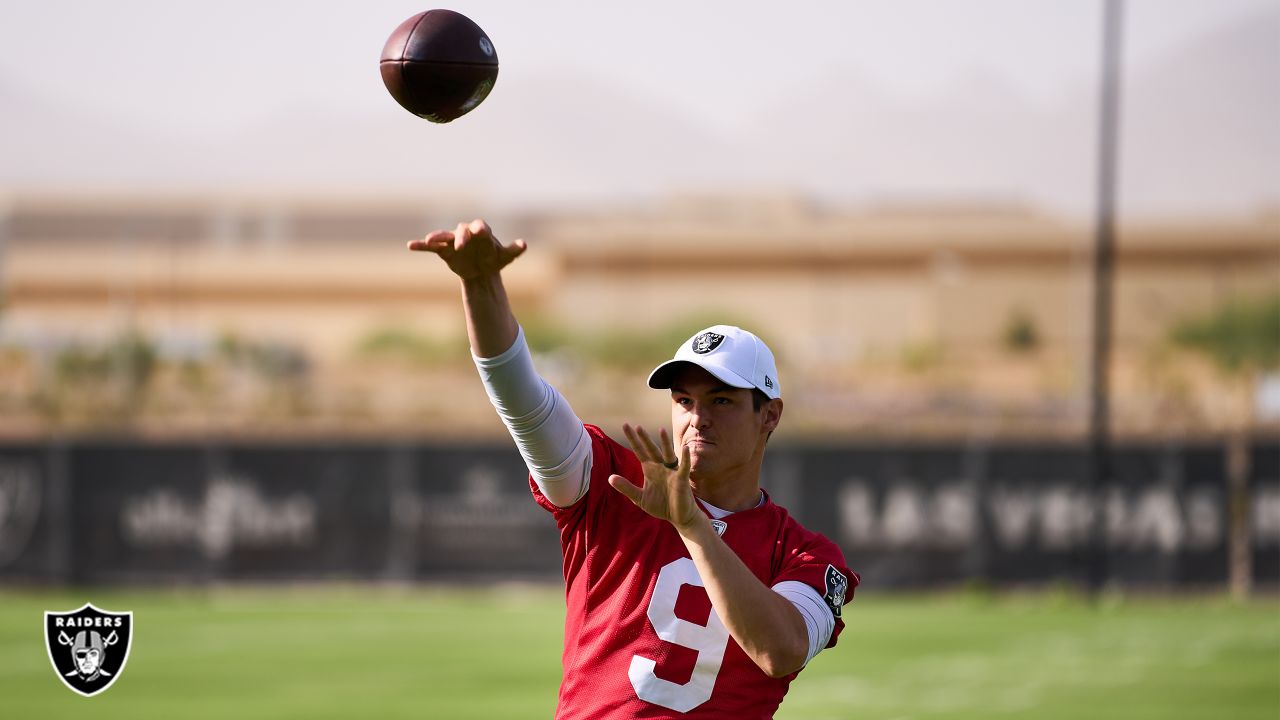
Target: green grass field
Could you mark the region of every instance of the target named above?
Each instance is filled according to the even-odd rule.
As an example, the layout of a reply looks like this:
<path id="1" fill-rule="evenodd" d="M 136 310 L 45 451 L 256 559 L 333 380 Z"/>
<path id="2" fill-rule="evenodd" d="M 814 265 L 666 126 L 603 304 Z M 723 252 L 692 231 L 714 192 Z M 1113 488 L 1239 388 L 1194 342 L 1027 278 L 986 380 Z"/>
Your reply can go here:
<path id="1" fill-rule="evenodd" d="M 385 718 L 506 719 L 552 717 L 558 681 L 563 600 L 555 588 L 434 589 L 324 588 L 157 591 L 0 592 L 0 717 L 6 720 L 64 718 Z M 1236 720 L 1280 718 L 1280 602 L 1273 598 L 1240 605 L 1220 598 L 1172 599 L 1111 598 L 1094 605 L 1065 594 L 908 596 L 861 593 L 847 611 L 848 626 L 838 648 L 824 652 L 800 675 L 777 717 L 791 720 L 945 718 L 1219 718 Z M 43 610 L 71 610 L 88 600 L 105 609 L 135 611 L 135 639 L 126 670 L 115 686 L 88 700 L 66 690 L 52 672 L 43 644 Z"/>

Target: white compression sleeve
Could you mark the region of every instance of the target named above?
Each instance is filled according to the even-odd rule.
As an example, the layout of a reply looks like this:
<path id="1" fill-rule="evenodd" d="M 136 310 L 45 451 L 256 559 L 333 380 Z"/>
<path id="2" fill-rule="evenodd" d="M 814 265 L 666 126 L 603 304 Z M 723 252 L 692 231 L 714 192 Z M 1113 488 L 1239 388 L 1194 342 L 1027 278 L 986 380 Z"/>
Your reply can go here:
<path id="1" fill-rule="evenodd" d="M 500 355 L 490 358 L 473 357 L 489 398 L 512 436 L 538 488 L 549 501 L 559 507 L 567 507 L 581 498 L 589 485 L 592 443 L 583 424 L 560 393 L 536 373 L 522 328 L 512 346 Z"/>
<path id="2" fill-rule="evenodd" d="M 805 662 L 806 666 L 827 644 L 835 627 L 834 615 L 823 599 L 811 585 L 797 581 L 783 581 L 774 585 L 772 589 L 790 601 L 800 612 L 808 629 L 809 647 Z"/>

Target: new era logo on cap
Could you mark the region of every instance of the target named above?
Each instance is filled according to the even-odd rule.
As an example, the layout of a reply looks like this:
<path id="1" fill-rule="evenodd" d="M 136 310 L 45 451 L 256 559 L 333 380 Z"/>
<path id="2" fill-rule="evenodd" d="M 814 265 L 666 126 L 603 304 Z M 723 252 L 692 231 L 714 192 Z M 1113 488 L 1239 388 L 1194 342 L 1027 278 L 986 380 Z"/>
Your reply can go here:
<path id="1" fill-rule="evenodd" d="M 697 365 L 732 387 L 758 389 L 771 399 L 781 397 L 774 356 L 765 343 L 754 334 L 735 326 L 717 325 L 698 332 L 679 347 L 673 359 L 657 367 L 651 374 L 648 381 L 649 387 L 663 389 L 670 388 L 673 371 L 682 361 Z"/>

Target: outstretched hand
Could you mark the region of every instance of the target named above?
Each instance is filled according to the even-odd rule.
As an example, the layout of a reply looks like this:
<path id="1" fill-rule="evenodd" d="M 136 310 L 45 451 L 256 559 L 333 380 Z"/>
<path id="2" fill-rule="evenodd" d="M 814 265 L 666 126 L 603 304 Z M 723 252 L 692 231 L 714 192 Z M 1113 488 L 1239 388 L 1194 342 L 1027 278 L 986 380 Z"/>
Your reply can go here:
<path id="1" fill-rule="evenodd" d="M 665 428 L 659 430 L 659 443 L 655 444 L 645 429 L 624 424 L 623 428 L 631 447 L 641 461 L 644 475 L 644 483 L 642 487 L 615 473 L 608 478 L 611 486 L 653 517 L 670 522 L 679 530 L 693 526 L 702 514 L 695 501 L 689 479 L 690 465 L 690 454 L 687 446 L 681 446 L 679 459 L 672 459 L 674 452 L 670 438 Z"/>
<path id="2" fill-rule="evenodd" d="M 435 253 L 446 262 L 451 271 L 464 280 L 497 274 L 527 249 L 525 241 L 518 239 L 506 246 L 493 236 L 491 228 L 482 220 L 477 219 L 469 223 L 459 223 L 454 231 L 442 230 L 433 231 L 422 239 L 409 242 L 408 249 L 412 251 L 423 251 Z"/>

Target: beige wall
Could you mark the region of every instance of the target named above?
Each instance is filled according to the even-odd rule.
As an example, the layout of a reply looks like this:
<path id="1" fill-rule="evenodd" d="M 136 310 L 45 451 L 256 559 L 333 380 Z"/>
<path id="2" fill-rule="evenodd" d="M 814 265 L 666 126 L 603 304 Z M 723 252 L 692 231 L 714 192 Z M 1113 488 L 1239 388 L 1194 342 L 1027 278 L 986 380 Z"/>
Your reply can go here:
<path id="1" fill-rule="evenodd" d="M 936 343 L 959 350 L 995 348 L 1013 310 L 1026 311 L 1049 346 L 1080 345 L 1088 335 L 1089 230 L 1021 211 L 809 214 L 803 206 L 781 204 L 758 211 L 700 218 L 694 205 L 625 214 L 512 220 L 511 227 L 536 232 L 532 251 L 512 268 L 509 283 L 521 313 L 548 315 L 568 325 L 591 328 L 660 326 L 689 317 L 725 316 L 748 322 L 793 350 L 794 361 L 807 364 L 814 354 L 849 359 L 914 343 Z M 266 232 L 261 209 L 229 210 L 227 202 L 111 206 L 89 200 L 10 202 L 2 269 L 7 322 L 11 328 L 93 336 L 132 322 L 160 332 L 231 330 L 301 343 L 323 354 L 340 353 L 372 328 L 394 323 L 438 334 L 460 334 L 456 285 L 432 258 L 405 252 L 403 243 L 430 223 L 445 224 L 443 210 L 415 212 L 410 205 L 325 204 L 322 217 L 351 238 L 312 237 L 326 227 L 313 203 L 267 203 L 276 229 Z M 1120 232 L 1115 309 L 1117 342 L 1141 344 L 1158 340 L 1172 322 L 1239 294 L 1261 294 L 1280 284 L 1280 227 L 1274 216 L 1213 225 L 1132 228 Z M 399 221 L 401 234 L 375 223 L 379 212 Z M 156 236 L 150 216 L 167 218 L 169 236 Z M 233 242 L 218 234 L 228 226 L 242 228 Z M 369 237 L 359 231 L 362 222 L 374 225 Z"/>
<path id="2" fill-rule="evenodd" d="M 493 217 L 499 236 L 527 238 L 532 249 L 511 268 L 506 280 L 520 317 L 550 319 L 579 332 L 654 329 L 718 318 L 746 323 L 777 348 L 788 388 L 829 399 L 851 382 L 863 412 L 876 417 L 896 411 L 898 398 L 943 388 L 972 390 L 998 403 L 1084 393 L 1090 325 L 1090 229 L 1015 208 L 926 208 L 826 212 L 800 203 L 752 203 L 749 199 L 661 206 L 612 212 Z M 223 332 L 303 348 L 317 365 L 337 368 L 347 397 L 388 395 L 370 387 L 352 353 L 363 337 L 380 328 L 396 327 L 460 342 L 463 334 L 457 283 L 433 257 L 407 252 L 404 243 L 434 227 L 452 226 L 457 205 L 298 199 L 158 201 L 60 197 L 11 200 L 0 220 L 1 342 L 34 345 L 106 338 L 134 326 L 162 342 L 212 342 Z M 1149 393 L 1151 409 L 1165 401 L 1143 374 L 1143 360 L 1178 319 L 1205 312 L 1233 297 L 1260 295 L 1280 289 L 1280 213 L 1215 222 L 1131 226 L 1119 231 L 1115 315 L 1118 392 Z M 999 342 L 1014 311 L 1028 313 L 1044 343 L 1034 362 L 1009 357 Z M 915 350 L 945 355 L 948 369 L 923 381 L 900 375 L 905 355 Z M 847 413 L 838 402 L 826 418 L 804 418 L 798 405 L 791 419 L 819 427 Z M 610 393 L 579 393 L 610 413 Z M 483 403 L 474 423 L 492 426 Z M 391 391 L 386 408 L 410 403 Z"/>

